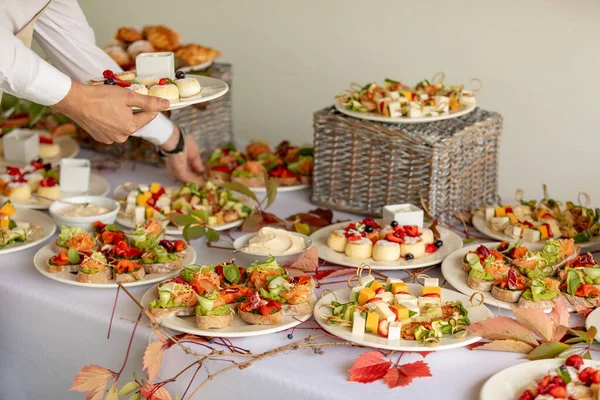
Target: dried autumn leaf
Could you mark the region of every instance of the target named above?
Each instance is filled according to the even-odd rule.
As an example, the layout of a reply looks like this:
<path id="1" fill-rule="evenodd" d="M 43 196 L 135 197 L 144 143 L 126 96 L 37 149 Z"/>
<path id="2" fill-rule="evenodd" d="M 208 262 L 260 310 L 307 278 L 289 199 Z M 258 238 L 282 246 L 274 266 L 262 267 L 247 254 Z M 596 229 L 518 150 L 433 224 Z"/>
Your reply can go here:
<path id="1" fill-rule="evenodd" d="M 265 209 L 267 209 L 274 203 L 276 199 L 278 186 L 274 178 L 270 178 L 266 180 L 265 184 L 267 195 L 267 203 Z"/>
<path id="2" fill-rule="evenodd" d="M 420 354 L 423 358 L 426 358 L 430 353 L 431 355 L 432 351 L 420 351 L 416 353 Z"/>
<path id="3" fill-rule="evenodd" d="M 346 275 L 355 274 L 355 270 L 347 268 L 332 268 L 330 269 L 320 269 L 316 272 L 315 277 L 317 280 L 321 280 L 326 278 L 329 277 L 341 276 Z"/>
<path id="4" fill-rule="evenodd" d="M 368 352 L 360 355 L 348 371 L 350 374 L 348 381 L 364 383 L 371 383 L 384 377 L 392 364 L 391 361 L 384 359 L 384 355 L 381 353 L 376 351 L 374 352 Z"/>
<path id="5" fill-rule="evenodd" d="M 399 386 L 406 386 L 411 383 L 414 378 L 421 377 L 432 377 L 428 364 L 423 361 L 416 361 L 416 362 L 405 364 L 395 367 L 389 369 L 384 378 L 387 384 L 391 389 Z"/>
<path id="6" fill-rule="evenodd" d="M 529 344 L 520 341 L 510 340 L 496 340 L 491 342 L 483 344 L 474 348 L 474 350 L 478 350 L 499 351 L 508 352 L 523 353 L 528 354 L 535 348 Z"/>
<path id="7" fill-rule="evenodd" d="M 160 371 L 162 360 L 162 356 L 164 348 L 164 344 L 160 341 L 156 341 L 149 344 L 146 349 L 144 353 L 143 360 L 143 368 L 147 370 L 149 379 L 154 380 Z"/>
<path id="8" fill-rule="evenodd" d="M 317 248 L 313 246 L 309 249 L 305 253 L 304 257 L 292 264 L 290 267 L 296 269 L 303 271 L 315 271 L 318 266 L 318 252 Z"/>
<path id="9" fill-rule="evenodd" d="M 473 334 L 489 340 L 502 340 L 507 339 L 521 341 L 537 347 L 538 342 L 530 330 L 521 325 L 515 320 L 511 318 L 503 316 L 497 316 L 472 325 L 467 328 Z"/>
<path id="10" fill-rule="evenodd" d="M 568 330 L 569 322 L 569 312 L 567 308 L 560 299 L 554 306 L 550 314 L 550 318 L 556 328 L 555 330 L 554 337 L 551 339 L 554 341 L 560 341 Z"/>
<path id="11" fill-rule="evenodd" d="M 311 232 L 310 231 L 310 227 L 306 224 L 299 222 L 294 222 L 294 230 L 297 232 L 308 236 Z"/>
<path id="12" fill-rule="evenodd" d="M 110 388 L 105 397 L 104 400 L 118 400 L 119 396 L 117 389 L 117 386 L 115 381 L 115 384 Z"/>
<path id="13" fill-rule="evenodd" d="M 243 232 L 255 232 L 259 230 L 262 224 L 263 219 L 261 214 L 257 209 L 248 216 L 242 225 L 240 229 Z"/>
<path id="14" fill-rule="evenodd" d="M 85 400 L 101 400 L 102 398 L 107 384 L 112 377 L 116 376 L 116 373 L 108 369 L 95 365 L 83 366 L 75 377 L 72 385 L 69 391 L 88 392 Z"/>
<path id="15" fill-rule="evenodd" d="M 529 360 L 534 360 L 554 358 L 572 346 L 564 343 L 556 342 L 546 342 L 548 343 L 543 343 L 531 351 L 525 358 Z"/>
<path id="16" fill-rule="evenodd" d="M 552 321 L 543 310 L 531 308 L 523 308 L 512 306 L 510 307 L 519 323 L 530 330 L 535 334 L 546 342 L 551 341 L 554 335 L 555 329 Z"/>

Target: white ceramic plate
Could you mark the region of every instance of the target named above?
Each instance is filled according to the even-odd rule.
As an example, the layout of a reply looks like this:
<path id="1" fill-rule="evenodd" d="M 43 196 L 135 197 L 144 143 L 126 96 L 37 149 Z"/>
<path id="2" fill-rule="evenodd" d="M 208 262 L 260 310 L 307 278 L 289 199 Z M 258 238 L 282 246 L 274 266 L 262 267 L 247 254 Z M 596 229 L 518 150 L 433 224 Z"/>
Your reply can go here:
<path id="1" fill-rule="evenodd" d="M 478 243 L 455 251 L 446 258 L 442 264 L 442 274 L 449 284 L 458 291 L 468 296 L 478 291 L 470 288 L 467 283 L 467 274 L 464 269 L 462 263 L 463 258 L 469 251 L 473 251 L 482 244 L 490 249 L 495 249 L 501 243 L 495 242 L 493 243 Z M 515 305 L 518 303 L 510 303 L 498 300 L 493 297 L 490 292 L 481 292 L 484 298 L 484 303 L 494 306 L 509 310 L 511 305 Z M 544 246 L 541 244 L 533 244 L 528 246 L 529 249 L 535 251 L 540 249 Z"/>
<path id="2" fill-rule="evenodd" d="M 200 336 L 217 337 L 247 337 L 264 335 L 283 331 L 294 327 L 309 319 L 312 314 L 301 316 L 290 316 L 286 315 L 280 323 L 273 325 L 251 325 L 242 320 L 239 315 L 234 314 L 233 320 L 227 328 L 203 330 L 197 329 L 195 325 L 195 316 L 185 317 L 180 317 L 174 316 L 160 319 L 160 323 L 165 327 L 179 332 L 188 333 Z M 142 307 L 148 307 L 151 301 L 157 299 L 154 286 L 144 293 L 141 301 Z M 309 301 L 313 307 L 316 302 L 316 298 L 314 294 Z"/>
<path id="3" fill-rule="evenodd" d="M 212 59 L 201 64 L 190 66 L 180 67 L 182 68 L 177 69 L 177 71 L 182 71 L 186 73 L 193 71 L 203 70 L 209 67 L 213 64 L 214 60 L 215 59 Z"/>
<path id="4" fill-rule="evenodd" d="M 80 150 L 80 146 L 78 142 L 73 138 L 69 136 L 58 136 L 53 138 L 54 142 L 60 147 L 60 153 L 57 157 L 46 159 L 44 159 L 44 162 L 53 164 L 54 165 L 58 165 L 61 159 L 66 158 L 74 158 L 79 154 Z M 6 161 L 2 158 L 0 158 L 0 169 L 3 169 L 7 166 L 16 166 L 21 168 L 25 166 L 25 164 L 14 163 L 10 163 Z"/>
<path id="5" fill-rule="evenodd" d="M 82 193 L 75 193 L 63 191 L 61 198 L 64 199 L 71 197 L 86 195 L 93 196 L 106 196 L 110 191 L 110 183 L 103 177 L 97 174 L 93 173 L 90 176 L 89 191 Z M 21 201 L 10 199 L 15 206 L 15 207 L 45 210 L 49 208 L 49 203 L 44 204 L 43 201 L 39 201 L 33 195 L 29 201 Z M 0 196 L 1 201 L 9 199 L 4 196 Z"/>
<path id="6" fill-rule="evenodd" d="M 477 212 L 472 219 L 472 223 L 475 228 L 481 233 L 489 237 L 497 240 L 502 241 L 516 242 L 518 239 L 490 229 L 483 215 Z M 584 249 L 600 244 L 600 236 L 598 236 L 593 238 L 589 241 L 584 243 L 578 243 L 577 245 Z M 544 243 L 546 241 L 542 241 L 538 242 L 524 242 L 527 246 L 534 244 Z"/>
<path id="7" fill-rule="evenodd" d="M 428 347 L 416 340 L 399 340 L 391 341 L 377 334 L 365 333 L 363 338 L 359 338 L 353 337 L 351 327 L 345 327 L 328 324 L 326 319 L 320 316 L 319 309 L 321 305 L 331 303 L 335 298 L 332 293 L 328 293 L 324 298 L 319 300 L 316 305 L 314 311 L 314 317 L 318 324 L 324 329 L 330 333 L 340 338 L 359 345 L 376 348 L 399 351 L 435 351 L 448 350 L 465 346 L 472 343 L 478 342 L 481 338 L 468 333 L 464 338 L 459 338 L 445 337 L 440 340 L 440 345 L 435 347 Z M 473 323 L 482 321 L 492 316 L 491 311 L 485 306 L 481 305 L 469 308 L 469 298 L 461 294 L 451 290 L 442 288 L 442 302 L 453 301 L 461 301 L 468 312 L 469 320 Z M 340 302 L 347 302 L 349 298 L 350 292 L 350 288 L 345 288 L 334 291 L 335 295 Z M 420 296 L 422 286 L 418 284 L 408 284 L 409 292 L 416 296 Z M 331 308 L 323 308 L 322 313 L 326 316 L 331 316 Z"/>
<path id="8" fill-rule="evenodd" d="M 480 393 L 480 400 L 514 400 L 519 398 L 532 382 L 542 379 L 550 370 L 564 365 L 565 359 L 546 359 L 548 360 L 526 361 L 505 369 L 497 373 L 487 380 L 483 386 Z M 584 360 L 584 366 L 598 368 L 600 365 L 600 361 Z"/>
<path id="9" fill-rule="evenodd" d="M 244 221 L 244 219 L 234 221 L 216 226 L 208 226 L 212 229 L 216 231 L 223 231 L 238 227 L 242 225 Z M 117 223 L 127 228 L 133 229 L 137 228 L 132 218 L 124 215 L 119 215 L 116 220 Z M 171 225 L 166 227 L 165 233 L 168 235 L 183 235 L 183 227 L 176 227 Z"/>
<path id="10" fill-rule="evenodd" d="M 314 244 L 318 249 L 319 257 L 324 260 L 338 265 L 358 268 L 361 264 L 366 263 L 370 265 L 373 270 L 398 270 L 419 268 L 437 264 L 442 262 L 447 256 L 456 250 L 462 248 L 462 239 L 455 233 L 447 229 L 440 227 L 437 228 L 444 243 L 435 253 L 427 254 L 420 258 L 414 259 L 409 261 L 402 258 L 396 261 L 385 262 L 381 261 L 375 261 L 371 258 L 365 260 L 350 258 L 343 253 L 339 253 L 329 248 L 327 244 L 327 240 L 332 231 L 343 229 L 351 222 L 344 222 L 342 223 L 334 224 L 318 230 L 310 236 Z M 381 225 L 381 220 L 375 220 Z"/>
<path id="11" fill-rule="evenodd" d="M 355 118 L 379 122 L 412 124 L 432 122 L 455 118 L 465 115 L 475 110 L 476 106 L 477 105 L 465 106 L 459 111 L 433 117 L 420 117 L 416 118 L 402 117 L 387 117 L 376 113 L 368 112 L 360 112 L 348 110 L 344 107 L 339 99 L 335 99 L 335 106 L 336 110 L 344 114 Z"/>
<path id="12" fill-rule="evenodd" d="M 4 248 L 0 249 L 0 255 L 16 252 L 30 248 L 44 242 L 54 234 L 56 230 L 56 225 L 53 219 L 48 215 L 39 211 L 27 209 L 17 209 L 12 218 L 14 221 L 29 222 L 31 225 L 40 226 L 42 229 L 34 240 L 21 243 L 12 244 Z"/>
<path id="13" fill-rule="evenodd" d="M 587 331 L 592 326 L 596 327 L 598 333 L 596 334 L 595 339 L 600 342 L 600 308 L 597 308 L 589 314 L 586 319 L 585 324 Z"/>
<path id="14" fill-rule="evenodd" d="M 53 244 L 48 244 L 39 250 L 34 257 L 34 264 L 36 269 L 43 275 L 53 280 L 63 283 L 71 285 L 94 288 L 117 288 L 118 286 L 113 279 L 105 283 L 85 283 L 77 281 L 76 274 L 67 272 L 55 273 L 50 273 L 46 271 L 46 263 L 49 258 L 55 255 L 51 248 Z M 124 283 L 123 286 L 129 287 L 146 285 L 158 282 L 172 277 L 178 274 L 180 269 L 166 274 L 146 274 L 142 280 L 129 283 Z M 196 258 L 196 251 L 190 246 L 188 246 L 185 258 L 181 260 L 184 267 L 195 262 Z"/>
<path id="15" fill-rule="evenodd" d="M 301 190 L 311 187 L 310 186 L 309 184 L 297 184 L 299 185 L 279 186 L 278 185 L 277 191 L 278 193 L 285 192 L 289 192 Z M 253 192 L 262 193 L 266 193 L 266 187 L 252 187 L 250 188 Z"/>

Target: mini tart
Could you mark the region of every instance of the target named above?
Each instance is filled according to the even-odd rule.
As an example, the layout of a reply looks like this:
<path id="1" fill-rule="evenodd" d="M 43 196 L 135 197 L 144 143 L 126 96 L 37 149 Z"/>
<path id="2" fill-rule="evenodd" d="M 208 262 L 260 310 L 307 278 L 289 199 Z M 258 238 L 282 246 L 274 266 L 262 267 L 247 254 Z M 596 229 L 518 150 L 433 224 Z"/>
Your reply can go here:
<path id="1" fill-rule="evenodd" d="M 334 230 L 329 236 L 327 242 L 328 247 L 337 252 L 342 253 L 344 252 L 347 243 L 347 239 L 345 235 L 345 230 Z"/>
<path id="2" fill-rule="evenodd" d="M 59 185 L 57 185 L 50 187 L 46 187 L 40 186 L 36 191 L 36 193 L 40 195 L 51 199 L 56 200 L 60 199 L 61 195 L 61 191 Z"/>
<path id="3" fill-rule="evenodd" d="M 345 255 L 350 258 L 361 259 L 367 259 L 371 257 L 373 248 L 373 242 L 367 238 L 362 238 L 356 241 L 348 241 L 345 247 Z"/>
<path id="4" fill-rule="evenodd" d="M 116 77 L 121 80 L 128 80 L 126 81 L 134 80 L 136 77 L 136 73 L 133 71 L 123 71 L 125 72 L 115 73 L 115 77 Z"/>
<path id="5" fill-rule="evenodd" d="M 160 79 L 156 76 L 153 76 L 150 75 L 146 76 L 138 76 L 133 80 L 137 83 L 146 86 L 150 87 L 158 84 Z"/>
<path id="6" fill-rule="evenodd" d="M 200 93 L 201 87 L 199 83 L 196 79 L 192 78 L 183 78 L 181 79 L 177 79 L 174 81 L 176 85 L 179 90 L 179 94 L 182 98 L 194 96 Z"/>
<path id="7" fill-rule="evenodd" d="M 131 90 L 137 93 L 144 95 L 148 95 L 150 93 L 149 92 L 146 86 L 142 84 L 133 84 L 129 86 L 128 85 L 127 89 Z"/>
<path id="8" fill-rule="evenodd" d="M 11 199 L 15 200 L 24 201 L 29 201 L 31 198 L 31 192 L 32 194 L 31 188 L 28 183 L 22 182 L 11 182 L 6 186 L 5 191 L 5 195 Z"/>
<path id="9" fill-rule="evenodd" d="M 40 173 L 34 172 L 32 173 L 26 174 L 24 175 L 24 179 L 28 181 L 27 182 L 31 188 L 31 191 L 34 192 L 39 188 L 40 181 L 44 178 L 43 177 Z"/>
<path id="10" fill-rule="evenodd" d="M 373 247 L 373 252 L 372 256 L 375 261 L 395 261 L 399 259 L 401 252 L 401 248 L 400 244 L 393 242 L 385 240 L 378 240 Z"/>
<path id="11" fill-rule="evenodd" d="M 425 255 L 425 241 L 419 238 L 412 238 L 407 236 L 405 238 L 405 242 L 400 245 L 401 249 L 401 256 L 404 257 L 408 254 L 412 254 L 414 259 L 419 258 Z"/>
<path id="12" fill-rule="evenodd" d="M 39 157 L 43 159 L 52 159 L 58 157 L 60 154 L 60 146 L 56 143 L 40 143 L 39 146 Z"/>
<path id="13" fill-rule="evenodd" d="M 164 98 L 171 101 L 175 101 L 179 99 L 179 91 L 176 85 L 170 84 L 164 85 L 156 85 L 152 86 L 149 90 L 149 95 Z"/>

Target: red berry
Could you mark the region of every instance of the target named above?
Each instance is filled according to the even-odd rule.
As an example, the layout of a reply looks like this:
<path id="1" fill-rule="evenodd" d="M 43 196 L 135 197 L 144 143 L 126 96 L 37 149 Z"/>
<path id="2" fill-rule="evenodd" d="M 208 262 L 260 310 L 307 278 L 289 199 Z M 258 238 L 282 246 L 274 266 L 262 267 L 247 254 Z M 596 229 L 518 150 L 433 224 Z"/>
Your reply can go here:
<path id="1" fill-rule="evenodd" d="M 589 385 L 591 382 L 592 375 L 594 371 L 593 368 L 589 367 L 587 368 L 586 368 L 579 373 L 579 379 L 584 383 Z"/>
<path id="2" fill-rule="evenodd" d="M 519 398 L 519 400 L 532 400 L 534 399 L 534 395 L 533 394 L 530 390 L 526 390 Z"/>
<path id="3" fill-rule="evenodd" d="M 57 183 L 55 179 L 51 177 L 49 177 L 42 179 L 40 182 L 40 186 L 45 187 L 54 187 Z"/>
<path id="4" fill-rule="evenodd" d="M 159 81 L 159 85 L 166 85 L 168 83 L 168 79 L 166 78 L 161 78 Z"/>
<path id="5" fill-rule="evenodd" d="M 8 175 L 14 176 L 16 175 L 20 175 L 21 173 L 19 168 L 17 167 L 7 166 L 7 171 Z"/>
<path id="6" fill-rule="evenodd" d="M 537 393 L 540 394 L 546 393 L 546 390 L 551 380 L 550 376 L 545 376 L 538 384 L 536 390 Z"/>
<path id="7" fill-rule="evenodd" d="M 384 337 L 388 337 L 388 332 L 389 324 L 388 320 L 380 320 L 378 326 L 378 332 L 380 336 Z"/>
<path id="8" fill-rule="evenodd" d="M 591 375 L 591 381 L 595 384 L 599 384 L 600 382 L 600 370 L 595 370 Z"/>
<path id="9" fill-rule="evenodd" d="M 564 379 L 559 376 L 555 376 L 552 381 L 553 384 L 561 386 L 561 385 L 565 385 Z"/>
<path id="10" fill-rule="evenodd" d="M 426 253 L 434 253 L 437 249 L 435 245 L 430 243 L 431 244 L 427 244 L 425 249 Z"/>
<path id="11" fill-rule="evenodd" d="M 567 358 L 567 359 L 564 365 L 573 367 L 579 370 L 580 368 L 584 363 L 583 358 L 579 355 L 575 354 Z"/>
<path id="12" fill-rule="evenodd" d="M 120 80 L 116 80 L 118 81 L 115 81 L 116 85 L 122 87 L 127 87 L 131 86 L 131 83 L 127 81 Z"/>
<path id="13" fill-rule="evenodd" d="M 103 71 L 103 77 L 106 78 L 114 78 L 114 73 L 110 70 L 106 69 L 108 70 Z"/>
<path id="14" fill-rule="evenodd" d="M 563 399 L 566 397 L 567 391 L 565 386 L 554 386 L 547 391 L 547 393 L 555 398 L 559 398 Z"/>

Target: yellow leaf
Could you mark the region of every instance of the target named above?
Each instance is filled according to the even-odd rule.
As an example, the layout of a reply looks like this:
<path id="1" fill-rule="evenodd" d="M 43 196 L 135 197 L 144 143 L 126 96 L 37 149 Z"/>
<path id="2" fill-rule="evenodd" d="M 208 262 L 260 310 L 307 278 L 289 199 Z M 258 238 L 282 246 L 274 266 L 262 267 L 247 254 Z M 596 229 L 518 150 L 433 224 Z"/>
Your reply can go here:
<path id="1" fill-rule="evenodd" d="M 473 349 L 476 350 L 501 351 L 508 352 L 523 353 L 527 354 L 531 352 L 534 348 L 534 347 L 526 343 L 514 340 L 496 340 L 477 347 Z"/>
<path id="2" fill-rule="evenodd" d="M 69 390 L 71 391 L 88 392 L 85 400 L 101 400 L 103 396 L 106 385 L 112 377 L 116 375 L 113 371 L 107 369 L 96 365 L 91 365 L 82 367 L 75 377 L 72 386 Z"/>
<path id="3" fill-rule="evenodd" d="M 118 400 L 119 396 L 119 394 L 117 390 L 117 386 L 116 382 L 115 382 L 108 392 L 104 400 Z"/>
<path id="4" fill-rule="evenodd" d="M 149 379 L 152 380 L 157 376 L 160 371 L 161 363 L 162 361 L 163 343 L 159 341 L 150 343 L 147 347 L 143 357 L 143 367 L 147 370 Z"/>
<path id="5" fill-rule="evenodd" d="M 539 337 L 545 341 L 551 341 L 554 335 L 553 323 L 546 313 L 542 309 L 526 308 L 519 308 L 514 306 L 510 306 L 518 322 L 523 326 L 530 330 Z"/>
<path id="6" fill-rule="evenodd" d="M 309 236 L 310 234 L 310 229 L 308 225 L 300 222 L 294 222 L 294 227 L 296 231 L 296 232 Z"/>

